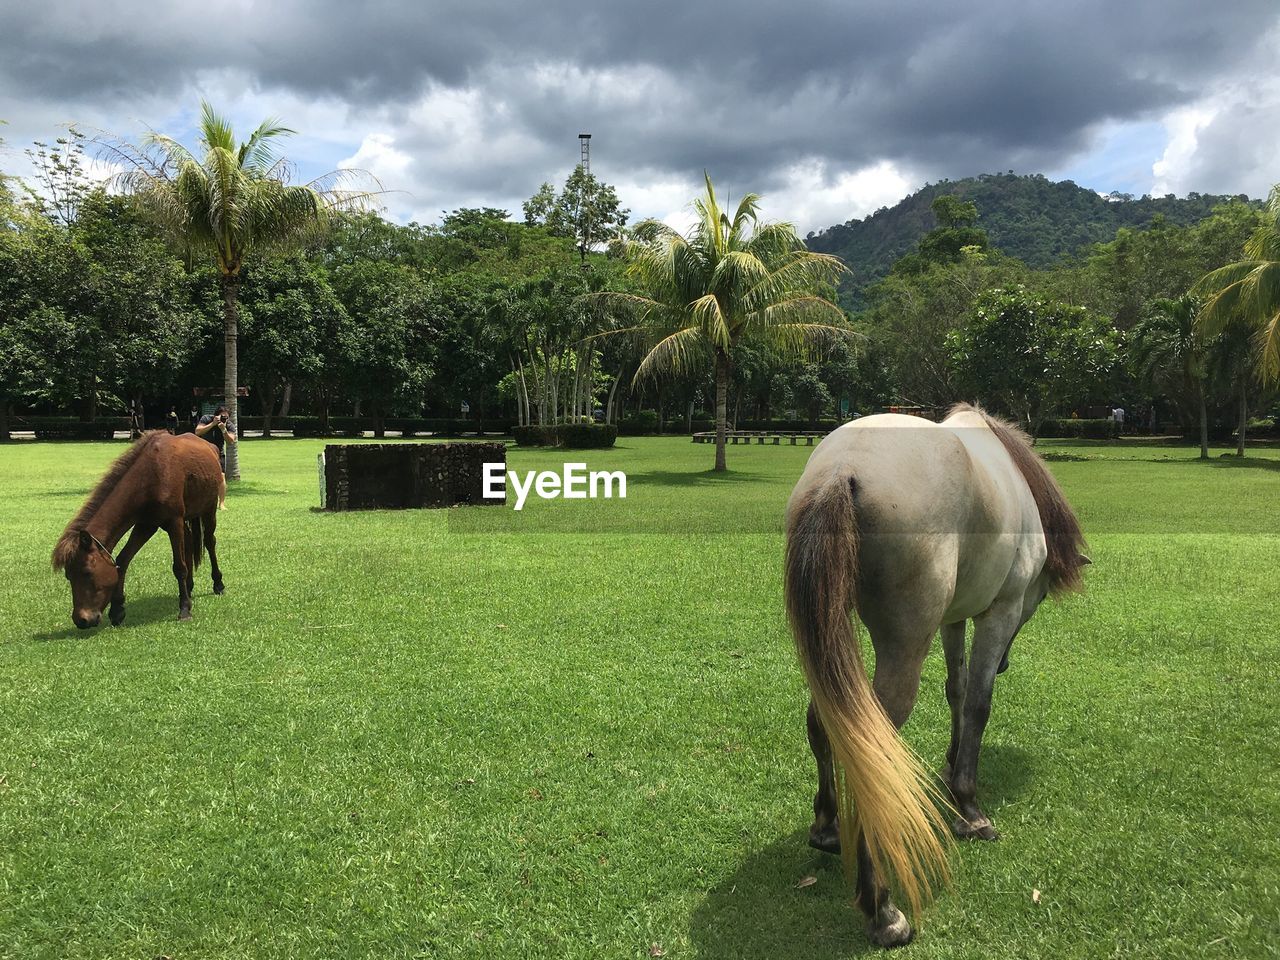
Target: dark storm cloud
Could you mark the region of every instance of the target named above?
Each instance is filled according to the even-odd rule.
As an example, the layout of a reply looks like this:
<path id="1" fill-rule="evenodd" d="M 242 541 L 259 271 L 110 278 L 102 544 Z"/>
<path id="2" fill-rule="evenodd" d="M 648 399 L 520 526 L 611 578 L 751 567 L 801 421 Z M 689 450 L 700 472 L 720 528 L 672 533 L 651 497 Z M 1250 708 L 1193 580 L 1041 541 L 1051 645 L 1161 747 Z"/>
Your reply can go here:
<path id="1" fill-rule="evenodd" d="M 960 176 L 981 170 L 1053 166 L 1088 144 L 1092 129 L 1102 121 L 1147 118 L 1193 100 L 1248 59 L 1280 17 L 1275 0 L 1150 0 L 1134 3 L 915 2 L 790 4 L 767 0 L 714 3 L 440 2 L 392 0 L 366 5 L 328 0 L 272 4 L 230 3 L 213 17 L 204 3 L 39 5 L 0 0 L 0 117 L 7 99 L 32 104 L 78 105 L 100 111 L 133 98 L 184 97 L 209 73 L 233 74 L 255 89 L 334 99 L 394 130 L 398 147 L 463 190 L 484 186 L 527 193 L 528 171 L 587 128 L 629 165 L 687 175 L 709 166 L 720 175 L 768 186 L 790 164 L 812 156 L 845 170 L 886 159 L 927 176 Z M 448 90 L 472 90 L 488 150 L 447 171 L 417 157 L 441 146 L 441 134 L 400 121 L 422 97 Z"/>

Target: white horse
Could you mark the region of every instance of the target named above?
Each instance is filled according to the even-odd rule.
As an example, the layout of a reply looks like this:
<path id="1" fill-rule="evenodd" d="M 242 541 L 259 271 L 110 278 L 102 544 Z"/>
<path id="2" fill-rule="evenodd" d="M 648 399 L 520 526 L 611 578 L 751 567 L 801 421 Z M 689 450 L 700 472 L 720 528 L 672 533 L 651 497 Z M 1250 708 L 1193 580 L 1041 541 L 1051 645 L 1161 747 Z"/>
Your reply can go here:
<path id="1" fill-rule="evenodd" d="M 811 695 L 807 726 L 820 781 L 809 842 L 819 849 L 843 852 L 850 871 L 856 854 L 858 904 L 868 917 L 869 938 L 885 948 L 909 942 L 913 928 L 890 898 L 887 882 L 895 878 L 915 919 L 936 878 L 946 874 L 945 827 L 931 778 L 897 733 L 916 703 L 923 662 L 936 632 L 941 631 L 947 667 L 946 693 L 951 709 L 951 740 L 942 777 L 959 815 L 951 828 L 961 838 L 995 839 L 996 832 L 975 801 L 978 756 L 996 674 L 1005 668 L 1011 642 L 1047 595 L 1079 587 L 1085 558 L 1081 530 L 1061 491 L 1020 430 L 969 405 L 959 405 L 941 424 L 901 415 L 870 415 L 834 431 L 816 448 L 787 505 L 786 604 Z M 855 608 L 870 635 L 876 658 L 874 682 L 869 683 L 850 613 Z M 966 620 L 975 622 L 972 647 L 966 659 Z"/>

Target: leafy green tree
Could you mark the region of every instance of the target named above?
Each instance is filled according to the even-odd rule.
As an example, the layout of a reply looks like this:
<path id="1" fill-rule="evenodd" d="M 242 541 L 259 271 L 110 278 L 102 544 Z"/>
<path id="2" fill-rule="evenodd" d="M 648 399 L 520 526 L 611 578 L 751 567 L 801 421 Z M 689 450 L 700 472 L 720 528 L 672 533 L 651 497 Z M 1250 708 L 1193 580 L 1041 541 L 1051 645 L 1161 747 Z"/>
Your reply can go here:
<path id="1" fill-rule="evenodd" d="M 811 429 L 815 427 L 824 410 L 829 410 L 834 402 L 834 397 L 815 368 L 807 367 L 788 383 L 790 397 L 795 406 L 804 413 Z"/>
<path id="2" fill-rule="evenodd" d="M 438 355 L 436 319 L 439 310 L 434 290 L 424 277 L 402 265 L 372 261 L 360 261 L 335 269 L 329 281 L 351 322 L 345 326 L 340 348 L 346 388 L 375 419 L 375 432 L 382 435 L 386 415 L 421 412 L 424 394 Z"/>
<path id="3" fill-rule="evenodd" d="M 124 202 L 99 190 L 84 193 L 77 202 L 73 220 L 68 223 L 48 207 L 23 219 L 16 229 L 0 231 L 0 368 L 5 407 L 19 400 L 68 408 L 79 402 L 83 419 L 95 419 L 100 395 L 105 394 L 114 406 L 168 389 L 191 354 L 204 319 L 192 301 L 186 272 Z"/>
<path id="4" fill-rule="evenodd" d="M 947 341 L 948 333 L 967 324 L 979 296 L 987 290 L 1030 280 L 1024 267 L 995 253 L 983 254 L 973 249 L 954 261 L 929 264 L 916 271 L 896 271 L 869 290 L 871 306 L 863 316 L 869 338 L 874 342 L 890 376 L 894 395 L 902 402 L 937 407 L 952 403 L 960 392 Z"/>
<path id="5" fill-rule="evenodd" d="M 1195 284 L 1193 292 L 1206 297 L 1198 320 L 1208 334 L 1219 333 L 1235 321 L 1254 333 L 1259 374 L 1265 382 L 1280 379 L 1280 184 L 1270 192 L 1266 217 L 1243 246 L 1244 259 L 1228 264 L 1208 273 Z"/>
<path id="6" fill-rule="evenodd" d="M 1172 399 L 1185 424 L 1192 418 L 1186 415 L 1192 411 L 1198 424 L 1201 459 L 1208 459 L 1208 416 L 1207 411 L 1208 345 L 1196 327 L 1197 301 L 1192 297 L 1185 295 L 1176 299 L 1163 298 L 1153 302 L 1151 312 L 1134 327 L 1132 339 L 1135 359 L 1142 377 L 1155 394 L 1162 393 Z"/>
<path id="7" fill-rule="evenodd" d="M 23 181 L 23 185 L 33 209 L 42 216 L 64 227 L 70 227 L 77 219 L 79 208 L 93 190 L 92 182 L 87 174 L 84 157 L 85 149 L 85 136 L 73 126 L 66 136 L 56 138 L 53 144 L 39 141 L 25 151 L 33 170 L 34 186 Z"/>
<path id="8" fill-rule="evenodd" d="M 451 416 L 458 416 L 465 401 L 474 415 L 480 423 L 496 399 L 497 385 L 506 371 L 510 354 L 508 346 L 491 321 L 495 302 L 506 288 L 504 284 L 487 276 L 462 271 L 439 278 L 434 284 L 438 305 L 436 319 L 441 360 L 428 387 L 429 404 Z"/>
<path id="9" fill-rule="evenodd" d="M 560 266 L 516 283 L 495 298 L 491 320 L 511 359 L 521 423 L 555 424 L 591 414 L 599 346 L 595 338 L 605 320 L 581 299 L 600 288 L 604 276 L 596 270 Z"/>
<path id="10" fill-rule="evenodd" d="M 828 297 L 845 266 L 837 258 L 808 251 L 790 224 L 760 222 L 758 195 L 746 194 L 731 215 L 720 206 L 708 175 L 705 194 L 693 204 L 698 218 L 686 236 L 655 220 L 639 224 L 627 249 L 628 272 L 640 293 L 616 291 L 597 295 L 600 306 L 631 314 L 653 344 L 635 374 L 639 381 L 665 370 L 684 370 L 709 354 L 714 364 L 716 387 L 716 471 L 726 470 L 727 395 L 732 351 L 740 342 L 763 341 L 783 353 L 797 354 L 851 334 L 842 311 Z"/>
<path id="11" fill-rule="evenodd" d="M 334 329 L 345 330 L 348 324 L 345 309 L 331 287 L 322 268 L 296 255 L 287 257 L 262 257 L 245 270 L 241 296 L 241 323 L 247 345 L 240 362 L 242 375 L 261 404 L 264 437 L 270 435 L 278 398 L 295 384 L 313 386 L 326 372 L 326 355 L 335 352 Z"/>
<path id="12" fill-rule="evenodd" d="M 586 260 L 588 252 L 619 237 L 628 220 L 630 211 L 621 206 L 614 187 L 604 183 L 578 165 L 567 179 L 561 192 L 557 197 L 550 183 L 543 183 L 536 194 L 523 204 L 526 225 L 546 227 L 553 235 L 573 238 L 582 260 Z"/>
<path id="13" fill-rule="evenodd" d="M 968 323 L 949 334 L 947 340 L 956 377 L 962 388 L 981 401 L 1014 414 L 1034 437 L 1050 407 L 1064 408 L 1087 401 L 1097 390 L 1108 387 L 1117 367 L 1119 340 L 1110 325 L 1085 309 L 1044 300 L 1019 287 L 993 289 L 980 297 Z"/>
<path id="14" fill-rule="evenodd" d="M 264 121 L 245 141 L 238 143 L 230 124 L 202 101 L 197 155 L 171 137 L 150 132 L 138 146 L 119 140 L 102 140 L 104 152 L 127 166 L 116 183 L 136 198 L 185 253 L 211 257 L 217 266 L 223 303 L 224 393 L 233 424 L 238 419 L 238 371 L 239 303 L 242 271 L 247 261 L 264 250 L 291 244 L 325 226 L 333 208 L 359 206 L 370 194 L 339 189 L 354 176 L 352 171 L 340 170 L 304 184 L 289 184 L 287 164 L 277 151 L 280 140 L 293 132 L 272 119 Z M 239 479 L 238 443 L 227 448 L 226 471 L 229 479 Z"/>

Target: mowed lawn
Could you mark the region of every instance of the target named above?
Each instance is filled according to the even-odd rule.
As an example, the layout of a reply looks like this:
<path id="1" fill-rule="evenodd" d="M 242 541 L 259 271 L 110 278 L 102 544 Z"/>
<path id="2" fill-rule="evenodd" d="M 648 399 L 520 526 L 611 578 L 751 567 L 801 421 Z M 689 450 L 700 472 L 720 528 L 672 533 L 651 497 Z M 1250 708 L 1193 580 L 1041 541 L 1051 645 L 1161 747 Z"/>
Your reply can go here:
<path id="1" fill-rule="evenodd" d="M 0 950 L 2 958 L 555 957 L 837 958 L 871 953 L 838 862 L 805 846 L 815 779 L 802 724 L 807 699 L 784 620 L 780 587 L 782 506 L 810 451 L 804 447 L 730 447 L 728 477 L 708 474 L 713 449 L 680 439 L 623 439 L 616 449 L 583 455 L 509 450 L 513 468 L 546 468 L 576 458 L 630 475 L 626 502 L 533 502 L 518 516 L 506 508 L 337 514 L 317 512 L 316 441 L 244 441 L 243 471 L 218 528 L 228 593 L 213 597 L 206 567 L 198 571 L 193 622 L 180 624 L 163 534 L 134 561 L 125 626 L 80 632 L 71 626 L 69 588 L 47 563 L 53 542 L 121 444 L 11 444 L 0 448 Z M 1048 445 L 1042 446 L 1085 523 L 1093 557 L 1086 594 L 1044 606 L 1013 647 L 1010 670 L 1000 678 L 980 770 L 980 797 L 1004 838 L 953 850 L 954 882 L 927 911 L 908 957 L 1273 957 L 1280 949 L 1280 689 L 1280 458 L 1274 450 L 1200 464 L 1188 448 Z M 934 649 L 907 737 L 930 763 L 940 764 L 948 733 L 941 652 Z"/>

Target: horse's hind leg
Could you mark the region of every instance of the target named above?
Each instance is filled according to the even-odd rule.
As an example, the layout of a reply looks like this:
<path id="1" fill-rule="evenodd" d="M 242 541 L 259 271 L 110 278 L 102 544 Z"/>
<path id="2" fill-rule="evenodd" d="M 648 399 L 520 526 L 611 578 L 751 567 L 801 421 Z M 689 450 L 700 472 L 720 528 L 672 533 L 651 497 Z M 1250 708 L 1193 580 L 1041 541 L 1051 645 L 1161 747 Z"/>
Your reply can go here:
<path id="1" fill-rule="evenodd" d="M 967 674 L 960 731 L 950 771 L 950 789 L 960 816 L 952 826 L 956 836 L 963 839 L 995 840 L 998 835 L 990 820 L 982 811 L 976 801 L 977 768 L 982 738 L 990 713 L 995 678 L 1000 662 L 1022 622 L 1022 604 L 998 603 L 974 620 L 975 632 Z"/>
<path id="2" fill-rule="evenodd" d="M 188 551 L 185 542 L 185 525 L 181 517 L 170 520 L 163 526 L 170 538 L 173 560 L 173 572 L 179 588 L 179 620 L 187 620 L 191 618 L 191 592 L 189 586 L 189 568 L 187 564 Z"/>
<path id="3" fill-rule="evenodd" d="M 967 674 L 965 662 L 965 644 L 966 620 L 953 624 L 944 624 L 940 631 L 945 657 L 947 672 L 945 691 L 951 714 L 951 736 L 942 777 L 949 786 L 954 767 L 962 728 L 962 714 L 967 683 Z"/>
<path id="4" fill-rule="evenodd" d="M 217 513 L 215 509 L 203 517 L 203 534 L 204 546 L 210 561 L 213 589 L 214 594 L 221 595 L 225 590 L 222 574 L 217 559 L 215 534 Z"/>
<path id="5" fill-rule="evenodd" d="M 809 742 L 816 761 L 818 774 L 818 788 L 814 801 L 815 820 L 809 831 L 809 842 L 812 847 L 825 852 L 836 854 L 841 852 L 837 815 L 837 802 L 832 754 L 828 737 L 820 722 L 815 706 L 811 700 L 807 715 L 807 729 Z"/>
<path id="6" fill-rule="evenodd" d="M 877 660 L 873 688 L 890 721 L 899 729 L 906 723 L 917 699 L 923 663 L 931 643 L 934 627 L 925 628 L 917 621 L 909 624 L 886 625 L 870 629 Z M 914 934 L 907 919 L 891 899 L 889 890 L 873 864 L 864 836 L 860 833 L 858 839 L 857 903 L 868 918 L 868 937 L 880 947 L 900 946 L 910 942 Z"/>

